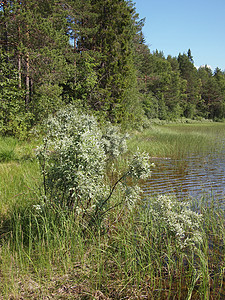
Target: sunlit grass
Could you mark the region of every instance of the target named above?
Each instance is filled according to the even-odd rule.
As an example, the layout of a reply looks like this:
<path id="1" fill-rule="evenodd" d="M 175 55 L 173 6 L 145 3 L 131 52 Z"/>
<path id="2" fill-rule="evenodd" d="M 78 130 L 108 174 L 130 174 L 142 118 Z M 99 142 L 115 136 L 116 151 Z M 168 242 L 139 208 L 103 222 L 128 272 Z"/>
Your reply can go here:
<path id="1" fill-rule="evenodd" d="M 6 138 L 0 138 L 0 162 L 7 162 L 12 160 L 16 158 L 15 149 L 17 141 L 13 138 L 8 137 Z"/>
<path id="2" fill-rule="evenodd" d="M 35 202 L 37 201 L 37 197 L 38 185 L 40 188 L 40 176 L 39 167 L 36 159 L 35 158 L 35 150 L 36 142 L 28 143 L 30 142 L 21 142 L 13 138 L 0 138 L 0 208 L 0 216 L 5 215 L 14 205 L 23 206 L 33 201 Z"/>
<path id="3" fill-rule="evenodd" d="M 5 213 L 15 204 L 23 206 L 27 204 L 28 202 L 37 201 L 36 195 L 38 186 L 40 186 L 40 182 L 39 167 L 37 162 L 33 162 L 27 161 L 29 162 L 24 162 L 20 163 L 16 162 L 2 163 L 0 165 L 0 214 Z"/>
<path id="4" fill-rule="evenodd" d="M 221 139 L 225 138 L 225 123 L 207 123 L 205 124 L 173 124 L 161 126 L 153 126 L 149 129 L 147 129 L 142 132 L 135 133 L 131 138 L 128 143 L 129 149 L 133 151 L 138 148 L 142 151 L 148 152 L 151 156 L 156 157 L 171 157 L 175 158 L 179 157 L 188 153 L 199 153 L 205 151 L 209 151 L 214 148 L 219 146 L 222 147 Z"/>

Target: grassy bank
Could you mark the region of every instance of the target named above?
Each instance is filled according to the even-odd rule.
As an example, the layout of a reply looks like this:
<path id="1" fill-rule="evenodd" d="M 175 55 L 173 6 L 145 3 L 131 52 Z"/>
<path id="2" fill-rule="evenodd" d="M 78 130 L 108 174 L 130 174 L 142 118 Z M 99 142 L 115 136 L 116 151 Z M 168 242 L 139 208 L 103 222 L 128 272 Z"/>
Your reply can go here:
<path id="1" fill-rule="evenodd" d="M 11 138 L 0 138 L 0 200 L 0 215 L 2 218 L 11 210 L 14 205 L 26 206 L 30 202 L 36 202 L 39 196 L 38 193 L 38 187 L 40 187 L 40 180 L 39 167 L 37 161 L 35 157 L 35 147 L 39 143 L 35 141 L 31 142 L 22 142 L 10 137 Z"/>
<path id="2" fill-rule="evenodd" d="M 108 212 L 101 227 L 88 227 L 81 215 L 75 215 L 73 211 L 63 210 L 53 205 L 43 205 L 41 201 L 41 181 L 38 164 L 34 158 L 34 150 L 36 143 L 22 143 L 15 140 L 2 139 L 0 143 L 2 152 L 13 152 L 0 162 L 0 194 L 1 200 L 0 213 L 1 217 L 0 242 L 0 299 L 145 299 L 223 299 L 225 295 L 224 275 L 225 267 L 225 243 L 224 212 L 216 201 L 203 199 L 200 203 L 191 203 L 187 208 L 179 206 L 175 199 L 169 198 L 148 199 L 138 204 L 131 210 L 126 207 L 117 206 Z M 147 150 L 151 156 L 162 156 L 177 155 L 181 153 L 180 147 L 185 151 L 199 150 L 203 143 L 206 151 L 212 143 L 215 129 L 222 136 L 222 124 L 205 125 L 176 125 L 156 126 L 141 133 L 137 133 L 129 142 L 129 150 L 135 149 L 138 145 L 141 150 Z M 121 193 L 118 191 L 113 201 L 120 202 Z M 192 215 L 193 210 L 198 213 Z"/>

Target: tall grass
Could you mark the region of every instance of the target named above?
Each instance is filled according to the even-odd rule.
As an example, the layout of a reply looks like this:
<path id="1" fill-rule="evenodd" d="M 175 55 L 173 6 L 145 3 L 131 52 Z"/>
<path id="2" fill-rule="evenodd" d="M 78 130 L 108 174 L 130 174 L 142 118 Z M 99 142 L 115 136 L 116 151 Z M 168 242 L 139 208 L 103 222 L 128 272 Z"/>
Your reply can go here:
<path id="1" fill-rule="evenodd" d="M 29 142 L 25 141 L 21 141 L 16 139 L 12 137 L 0 137 L 0 163 L 15 161 L 21 160 L 19 161 L 21 161 L 34 159 L 35 155 L 35 148 L 39 142 L 38 140 L 33 140 Z"/>
<path id="2" fill-rule="evenodd" d="M 16 144 L 16 140 L 13 138 L 8 137 L 6 138 L 0 138 L 0 162 L 7 162 L 16 158 L 15 151 Z"/>
<path id="3" fill-rule="evenodd" d="M 33 202 L 37 202 L 40 195 L 38 191 L 38 187 L 40 187 L 40 178 L 39 167 L 35 158 L 35 152 L 34 150 L 37 142 L 33 141 L 32 143 L 25 142 L 21 142 L 15 139 L 11 138 L 0 138 L 0 157 L 2 157 L 0 164 L 0 215 L 2 219 L 11 210 L 14 205 L 21 206 L 25 206 L 29 203 Z"/>
<path id="4" fill-rule="evenodd" d="M 151 156 L 156 157 L 168 157 L 175 158 L 179 157 L 188 153 L 199 153 L 203 151 L 209 151 L 214 148 L 219 146 L 224 147 L 220 140 L 225 138 L 225 123 L 206 123 L 204 124 L 172 124 L 161 126 L 154 126 L 141 132 L 136 133 L 133 135 L 128 143 L 129 149 L 132 151 L 138 147 L 140 150 L 148 152 Z"/>
<path id="5" fill-rule="evenodd" d="M 4 161 L 0 165 L 0 195 L 1 199 L 0 210 L 1 221 L 0 234 L 0 299 L 67 299 L 221 299 L 225 297 L 224 275 L 225 269 L 225 244 L 224 211 L 220 204 L 213 199 L 203 199 L 199 203 L 190 203 L 192 210 L 202 214 L 201 230 L 202 242 L 194 247 L 187 247 L 181 248 L 176 237 L 166 227 L 162 228 L 152 216 L 151 205 L 152 199 L 144 200 L 131 210 L 125 207 L 117 206 L 106 214 L 101 227 L 88 227 L 81 215 L 70 209 L 65 210 L 41 201 L 40 180 L 39 168 L 33 157 L 33 145 L 19 144 L 16 140 L 16 145 L 14 149 L 16 158 L 11 158 L 8 162 Z M 167 156 L 168 152 L 166 145 L 173 144 L 182 129 L 172 125 L 167 128 L 154 128 L 148 132 L 141 133 L 143 139 L 157 137 L 157 130 L 166 136 L 170 135 L 169 141 L 165 141 L 165 149 L 160 154 Z M 205 144 L 210 135 L 208 129 L 202 129 L 202 133 L 195 133 L 197 129 L 189 127 L 190 141 L 195 134 L 203 137 Z M 120 202 L 120 195 L 119 190 L 114 200 Z M 24 158 L 23 153 L 23 146 L 29 155 Z M 150 155 L 158 156 L 156 149 Z M 131 141 L 130 147 L 136 147 L 135 143 Z M 142 148 L 140 139 L 138 145 Z M 163 137 L 160 144 L 163 145 Z M 136 138 L 141 139 L 141 135 Z"/>
<path id="6" fill-rule="evenodd" d="M 143 298 L 152 299 L 222 299 L 225 294 L 224 278 L 225 262 L 225 248 L 224 211 L 214 204 L 208 204 L 203 201 L 198 207 L 198 211 L 201 211 L 203 220 L 201 229 L 203 240 L 201 247 L 180 249 L 176 240 L 167 230 L 161 232 L 152 220 L 148 206 L 139 205 L 132 211 L 116 208 L 105 220 L 103 228 L 87 229 L 81 218 L 72 212 L 65 211 L 50 207 L 35 207 L 31 205 L 26 208 L 15 208 L 7 222 L 8 229 L 1 241 L 1 260 L 0 264 L 1 276 L 0 290 L 3 299 L 17 299 L 18 297 L 42 299 L 49 297 L 64 299 L 93 299 L 101 296 L 101 299 L 139 299 Z"/>

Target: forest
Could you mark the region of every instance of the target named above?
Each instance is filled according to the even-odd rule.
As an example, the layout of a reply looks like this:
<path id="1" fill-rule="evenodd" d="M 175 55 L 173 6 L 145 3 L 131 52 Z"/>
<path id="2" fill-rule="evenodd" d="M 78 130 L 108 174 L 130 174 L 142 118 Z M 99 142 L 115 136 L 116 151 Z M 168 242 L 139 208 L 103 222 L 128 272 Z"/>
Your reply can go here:
<path id="1" fill-rule="evenodd" d="M 165 57 L 162 51 L 153 51 L 146 45 L 142 30 L 145 21 L 139 18 L 133 1 L 117 0 L 28 0 L 5 0 L 0 3 L 0 134 L 24 137 L 33 126 L 39 123 L 50 114 L 69 104 L 73 104 L 95 115 L 98 120 L 105 120 L 128 127 L 135 126 L 149 119 L 175 120 L 181 118 L 223 120 L 225 113 L 225 73 L 217 67 L 214 72 L 206 66 L 196 69 L 190 48 L 186 53 L 179 53 L 177 57 Z"/>

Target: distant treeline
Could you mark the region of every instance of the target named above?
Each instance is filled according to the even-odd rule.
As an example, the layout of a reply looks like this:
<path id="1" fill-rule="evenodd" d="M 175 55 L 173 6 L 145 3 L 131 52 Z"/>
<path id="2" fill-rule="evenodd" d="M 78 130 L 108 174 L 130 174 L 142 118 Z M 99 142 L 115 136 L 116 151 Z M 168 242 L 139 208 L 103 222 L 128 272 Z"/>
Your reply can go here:
<path id="1" fill-rule="evenodd" d="M 189 48 L 188 53 L 180 54 L 176 58 L 169 55 L 166 59 L 162 52 L 156 51 L 152 53 L 146 45 L 140 44 L 136 57 L 139 75 L 139 91 L 142 95 L 143 99 L 143 108 L 148 118 L 171 119 L 176 119 L 181 117 L 192 118 L 204 118 L 216 120 L 222 120 L 225 116 L 225 74 L 217 67 L 214 72 L 207 66 L 203 66 L 197 69 L 194 65 L 194 61 Z"/>
<path id="2" fill-rule="evenodd" d="M 130 124 L 134 125 L 146 118 L 175 119 L 183 116 L 190 118 L 202 117 L 217 120 L 223 119 L 225 114 L 225 74 L 220 69 L 216 69 L 214 73 L 206 66 L 196 70 L 190 50 L 174 58 L 169 55 L 166 59 L 161 51 L 151 53 L 145 43 L 142 31 L 144 20 L 140 20 L 132 1 L 118 0 L 28 0 L 5 0 L 0 2 L 0 134 L 24 135 L 34 125 L 67 104 L 72 103 L 87 110 L 91 110 L 98 118 L 108 120 L 114 123 Z"/>

